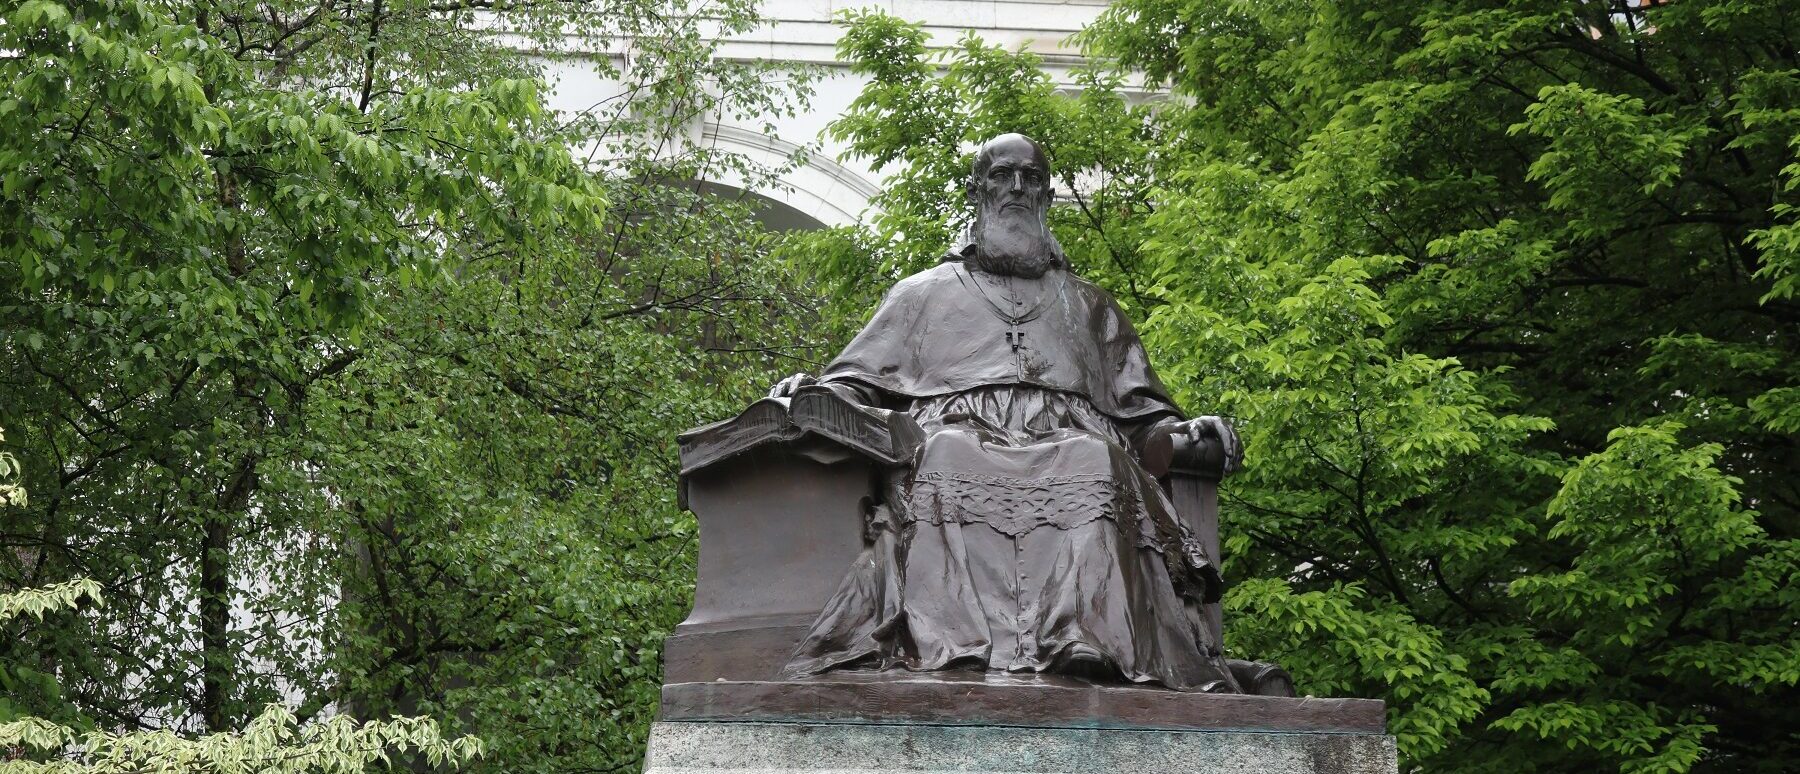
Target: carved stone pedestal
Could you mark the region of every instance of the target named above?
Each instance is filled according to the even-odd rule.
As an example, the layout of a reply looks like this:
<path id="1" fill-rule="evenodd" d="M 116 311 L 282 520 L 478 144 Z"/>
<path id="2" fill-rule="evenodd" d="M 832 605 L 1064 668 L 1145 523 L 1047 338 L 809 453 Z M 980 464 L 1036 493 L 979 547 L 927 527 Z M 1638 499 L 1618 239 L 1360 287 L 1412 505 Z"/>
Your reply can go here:
<path id="1" fill-rule="evenodd" d="M 743 722 L 659 722 L 652 727 L 645 772 L 649 774 L 763 774 L 915 772 L 1052 772 L 1072 774 L 1112 774 L 1119 771 L 1147 774 L 1393 774 L 1398 770 L 1392 738 L 1381 734 L 1147 730 L 1115 728 L 1042 728 L 1038 727 Z"/>
<path id="2" fill-rule="evenodd" d="M 799 682 L 722 681 L 665 685 L 659 722 L 653 726 L 645 770 L 650 774 L 818 772 L 1140 772 L 1314 774 L 1396 774 L 1393 738 L 1387 735 L 1382 701 L 1185 693 L 1150 687 L 1099 685 L 1067 677 L 941 672 L 903 678 L 889 673 L 843 673 Z"/>

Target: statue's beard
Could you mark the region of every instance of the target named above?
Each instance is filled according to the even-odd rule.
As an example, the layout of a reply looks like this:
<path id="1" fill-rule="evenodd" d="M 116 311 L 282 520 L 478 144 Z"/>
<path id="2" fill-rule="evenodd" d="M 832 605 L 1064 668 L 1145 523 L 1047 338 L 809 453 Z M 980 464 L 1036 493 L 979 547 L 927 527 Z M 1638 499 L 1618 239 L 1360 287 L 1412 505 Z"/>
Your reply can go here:
<path id="1" fill-rule="evenodd" d="M 992 273 L 1030 278 L 1042 277 L 1049 269 L 1061 267 L 1065 264 L 1063 251 L 1047 224 L 1042 211 L 1036 207 L 1004 208 L 984 204 L 978 210 L 972 233 L 974 251 L 966 260 L 972 268 Z"/>

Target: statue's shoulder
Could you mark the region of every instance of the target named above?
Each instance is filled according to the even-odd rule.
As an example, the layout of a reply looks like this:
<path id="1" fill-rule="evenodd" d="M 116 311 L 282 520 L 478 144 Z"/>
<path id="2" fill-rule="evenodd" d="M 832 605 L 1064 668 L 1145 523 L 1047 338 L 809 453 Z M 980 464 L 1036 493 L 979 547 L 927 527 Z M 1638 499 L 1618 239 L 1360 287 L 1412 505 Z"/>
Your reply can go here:
<path id="1" fill-rule="evenodd" d="M 1078 274 L 1071 269 L 1061 269 L 1067 274 L 1066 285 L 1083 294 L 1102 296 L 1110 298 L 1110 294 L 1096 284 Z"/>
<path id="2" fill-rule="evenodd" d="M 932 292 L 947 284 L 956 284 L 960 282 L 960 264 L 947 261 L 908 276 L 898 281 L 888 292 L 888 297 L 892 299 L 907 295 Z"/>
<path id="3" fill-rule="evenodd" d="M 1117 304 L 1111 293 L 1095 283 L 1070 270 L 1064 269 L 1067 273 L 1066 287 L 1071 291 L 1073 296 L 1084 301 L 1087 306 L 1101 308 L 1116 308 Z"/>
<path id="4" fill-rule="evenodd" d="M 957 261 L 945 260 L 929 268 L 913 274 L 902 280 L 899 284 L 932 284 L 958 281 L 962 268 L 961 263 Z"/>

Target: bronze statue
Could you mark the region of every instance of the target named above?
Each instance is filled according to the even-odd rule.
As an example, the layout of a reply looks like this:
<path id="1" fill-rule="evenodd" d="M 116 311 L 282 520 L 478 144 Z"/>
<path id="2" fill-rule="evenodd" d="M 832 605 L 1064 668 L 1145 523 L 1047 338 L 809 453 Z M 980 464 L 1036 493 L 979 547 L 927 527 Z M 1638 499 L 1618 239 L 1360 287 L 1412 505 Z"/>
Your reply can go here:
<path id="1" fill-rule="evenodd" d="M 817 379 L 798 373 L 773 387 L 771 398 L 823 398 L 912 418 L 919 442 L 909 458 L 882 470 L 879 491 L 866 508 L 865 548 L 800 643 L 787 668 L 790 677 L 841 669 L 976 670 L 1075 674 L 1091 679 L 1157 684 L 1182 691 L 1241 691 L 1199 609 L 1222 592 L 1216 563 L 1175 512 L 1158 479 L 1174 459 L 1205 442 L 1224 449 L 1224 473 L 1236 468 L 1242 453 L 1231 425 L 1218 417 L 1184 418 L 1155 374 L 1131 324 L 1108 293 L 1072 273 L 1045 219 L 1054 194 L 1046 152 L 1030 138 L 1007 133 L 981 146 L 966 192 L 978 212 L 964 239 L 938 266 L 907 278 L 892 288 L 866 327 Z"/>

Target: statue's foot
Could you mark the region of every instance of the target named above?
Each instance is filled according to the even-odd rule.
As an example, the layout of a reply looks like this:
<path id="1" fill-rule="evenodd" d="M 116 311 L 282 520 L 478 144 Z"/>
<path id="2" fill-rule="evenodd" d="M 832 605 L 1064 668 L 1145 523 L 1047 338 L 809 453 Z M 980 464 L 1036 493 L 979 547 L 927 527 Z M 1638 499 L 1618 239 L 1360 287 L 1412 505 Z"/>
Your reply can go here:
<path id="1" fill-rule="evenodd" d="M 1110 680 L 1119 678 L 1119 674 L 1109 658 L 1093 647 L 1084 643 L 1075 642 L 1064 648 L 1054 662 L 1052 671 L 1069 675 L 1100 680 Z"/>
<path id="2" fill-rule="evenodd" d="M 1277 665 L 1266 662 L 1231 659 L 1226 662 L 1245 694 L 1281 697 L 1295 697 L 1295 691 L 1291 676 L 1286 670 Z"/>

